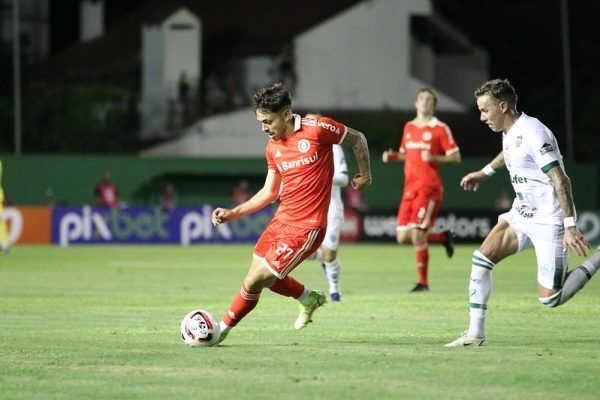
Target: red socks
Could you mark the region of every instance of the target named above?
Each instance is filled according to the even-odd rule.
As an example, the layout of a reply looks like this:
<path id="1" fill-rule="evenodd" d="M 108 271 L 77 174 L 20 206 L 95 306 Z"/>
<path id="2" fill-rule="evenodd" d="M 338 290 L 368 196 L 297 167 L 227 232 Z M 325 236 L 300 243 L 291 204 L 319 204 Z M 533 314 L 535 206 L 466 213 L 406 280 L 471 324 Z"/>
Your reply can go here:
<path id="1" fill-rule="evenodd" d="M 279 280 L 273 284 L 270 288 L 272 291 L 283 296 L 292 297 L 298 299 L 302 294 L 304 290 L 304 285 L 290 276 L 289 275 L 284 278 Z"/>
<path id="2" fill-rule="evenodd" d="M 426 235 L 426 239 L 428 243 L 443 243 L 446 239 L 446 233 L 442 232 L 431 232 Z"/>
<path id="3" fill-rule="evenodd" d="M 231 327 L 235 326 L 250 312 L 254 309 L 258 302 L 260 296 L 260 292 L 250 292 L 243 284 L 240 292 L 236 295 L 231 304 L 227 313 L 223 319 L 224 323 Z"/>
<path id="4" fill-rule="evenodd" d="M 428 261 L 429 257 L 428 252 L 428 247 L 427 242 L 423 244 L 414 246 L 416 256 L 418 277 L 418 283 L 420 284 L 427 285 L 428 283 L 427 277 L 428 267 Z"/>
<path id="5" fill-rule="evenodd" d="M 232 302 L 227 313 L 223 319 L 223 322 L 230 327 L 234 327 L 249 313 L 255 308 L 259 300 L 260 292 L 255 292 L 249 291 L 243 284 L 241 289 Z M 304 285 L 298 281 L 287 275 L 286 277 L 275 282 L 270 288 L 274 293 L 289 297 L 298 298 L 304 293 Z"/>

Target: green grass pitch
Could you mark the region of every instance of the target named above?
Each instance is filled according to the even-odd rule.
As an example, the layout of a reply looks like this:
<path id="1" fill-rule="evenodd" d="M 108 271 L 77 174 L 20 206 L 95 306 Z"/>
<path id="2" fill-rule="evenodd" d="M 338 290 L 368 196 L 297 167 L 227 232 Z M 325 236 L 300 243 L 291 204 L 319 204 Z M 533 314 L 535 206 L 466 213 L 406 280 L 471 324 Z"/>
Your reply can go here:
<path id="1" fill-rule="evenodd" d="M 441 347 L 465 329 L 468 322 L 467 289 L 471 255 L 476 246 L 459 246 L 453 259 L 446 259 L 441 247 L 430 247 L 430 293 L 409 294 L 416 277 L 412 248 L 392 245 L 345 245 L 341 248 L 343 301 L 317 310 L 313 323 L 300 332 L 292 329 L 298 306 L 293 300 L 265 291 L 256 309 L 234 330 L 220 347 L 191 349 L 183 344 L 178 331 L 180 319 L 194 308 L 206 308 L 221 317 L 240 286 L 251 259 L 251 245 L 177 247 L 154 246 L 17 247 L 0 259 L 0 399 L 167 399 L 186 398 L 245 399 L 597 399 L 600 392 L 600 284 L 598 276 L 565 306 L 550 310 L 537 302 L 535 256 L 528 250 L 496 266 L 487 323 L 488 347 L 451 349 Z M 307 260 L 292 274 L 312 288 L 326 289 L 319 263 Z M 571 257 L 571 266 L 582 261 L 581 257 Z"/>

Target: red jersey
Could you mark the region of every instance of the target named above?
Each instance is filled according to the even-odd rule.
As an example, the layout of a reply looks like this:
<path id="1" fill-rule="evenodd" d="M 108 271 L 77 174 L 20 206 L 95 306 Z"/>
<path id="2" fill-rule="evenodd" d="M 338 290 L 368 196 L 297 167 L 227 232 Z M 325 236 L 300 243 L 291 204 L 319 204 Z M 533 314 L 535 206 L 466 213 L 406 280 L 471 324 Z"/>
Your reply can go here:
<path id="1" fill-rule="evenodd" d="M 114 184 L 105 182 L 100 182 L 96 188 L 95 193 L 98 198 L 98 205 L 104 207 L 112 207 L 117 205 L 118 201 L 118 189 Z"/>
<path id="2" fill-rule="evenodd" d="M 448 155 L 459 151 L 459 147 L 454 140 L 450 129 L 447 125 L 434 117 L 425 126 L 419 127 L 412 121 L 405 124 L 400 148 L 400 152 L 406 155 L 404 171 L 405 175 L 405 193 L 411 191 L 415 191 L 422 187 L 427 187 L 441 194 L 443 190 L 442 182 L 439 173 L 439 168 L 437 164 L 427 162 L 423 160 L 423 153 L 429 152 L 432 155 Z"/>
<path id="3" fill-rule="evenodd" d="M 305 228 L 325 228 L 327 224 L 327 214 L 330 201 L 332 181 L 334 170 L 332 150 L 332 145 L 341 143 L 347 132 L 347 127 L 329 118 L 323 117 L 316 119 L 301 119 L 299 115 L 294 115 L 294 131 L 290 137 L 281 141 L 270 140 L 266 149 L 266 155 L 268 167 L 280 174 L 282 181 L 282 190 L 280 194 L 280 205 L 274 217 L 287 224 Z"/>

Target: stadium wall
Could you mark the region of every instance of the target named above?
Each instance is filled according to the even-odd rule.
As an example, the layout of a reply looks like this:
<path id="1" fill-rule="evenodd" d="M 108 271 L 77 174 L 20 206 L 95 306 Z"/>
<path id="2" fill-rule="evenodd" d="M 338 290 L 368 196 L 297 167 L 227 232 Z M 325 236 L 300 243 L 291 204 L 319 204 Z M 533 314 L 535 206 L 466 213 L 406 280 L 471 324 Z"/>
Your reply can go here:
<path id="1" fill-rule="evenodd" d="M 122 200 L 132 205 L 151 205 L 159 203 L 159 196 L 166 182 L 175 183 L 181 205 L 216 204 L 229 204 L 232 188 L 243 178 L 248 179 L 252 190 L 256 191 L 262 186 L 266 172 L 266 163 L 264 159 L 188 159 L 91 156 L 26 156 L 18 157 L 2 155 L 4 169 L 3 183 L 7 199 L 13 205 L 82 205 L 95 203 L 94 188 L 104 170 L 110 171 L 114 181 L 120 190 Z M 458 183 L 463 175 L 479 168 L 489 162 L 488 158 L 468 158 L 458 165 L 447 166 L 440 170 L 445 184 L 445 195 L 442 209 L 464 210 L 483 209 L 492 209 L 495 200 L 503 190 L 513 194 L 506 171 L 500 173 L 474 193 L 466 193 L 461 190 Z M 402 164 L 382 164 L 379 155 L 372 155 L 373 184 L 364 194 L 364 202 L 373 210 L 395 209 L 402 193 L 403 179 Z M 567 163 L 566 168 L 571 179 L 576 203 L 579 210 L 600 210 L 600 163 Z M 352 155 L 347 156 L 351 171 L 355 171 Z"/>

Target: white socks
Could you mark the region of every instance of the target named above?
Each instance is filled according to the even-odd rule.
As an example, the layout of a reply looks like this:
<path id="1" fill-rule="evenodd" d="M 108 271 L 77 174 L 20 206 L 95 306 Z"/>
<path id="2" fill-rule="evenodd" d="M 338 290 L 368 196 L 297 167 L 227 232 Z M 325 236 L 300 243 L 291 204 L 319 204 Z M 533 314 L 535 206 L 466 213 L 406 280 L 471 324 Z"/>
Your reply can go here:
<path id="1" fill-rule="evenodd" d="M 302 304 L 303 304 L 308 300 L 310 293 L 310 291 L 305 285 L 303 293 L 296 299 Z"/>
<path id="2" fill-rule="evenodd" d="M 487 303 L 491 294 L 492 286 L 492 271 L 495 264 L 478 251 L 474 251 L 472 259 L 472 267 L 470 279 L 469 292 L 470 324 L 467 332 L 467 336 L 475 338 L 481 338 L 485 337 L 484 329 L 487 307 Z"/>
<path id="3" fill-rule="evenodd" d="M 341 269 L 341 264 L 337 258 L 331 262 L 322 262 L 325 267 L 325 275 L 329 285 L 329 293 L 340 293 L 339 277 Z"/>

